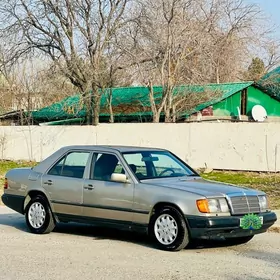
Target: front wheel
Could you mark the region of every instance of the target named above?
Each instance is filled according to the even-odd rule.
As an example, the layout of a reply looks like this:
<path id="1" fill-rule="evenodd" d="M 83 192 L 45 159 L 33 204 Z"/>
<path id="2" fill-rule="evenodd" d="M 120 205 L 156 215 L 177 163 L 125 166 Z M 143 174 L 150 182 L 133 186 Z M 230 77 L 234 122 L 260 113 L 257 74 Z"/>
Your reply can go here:
<path id="1" fill-rule="evenodd" d="M 48 203 L 44 197 L 40 195 L 37 196 L 31 199 L 26 208 L 25 219 L 26 217 L 26 223 L 31 232 L 37 234 L 42 234 L 49 233 L 54 229 L 55 225 L 55 224 L 51 210 Z"/>
<path id="2" fill-rule="evenodd" d="M 176 208 L 169 206 L 161 209 L 154 214 L 151 220 L 150 225 L 150 234 L 160 248 L 164 250 L 173 251 L 177 251 L 181 250 L 187 246 L 189 242 L 189 238 L 187 226 L 183 216 L 181 214 Z"/>

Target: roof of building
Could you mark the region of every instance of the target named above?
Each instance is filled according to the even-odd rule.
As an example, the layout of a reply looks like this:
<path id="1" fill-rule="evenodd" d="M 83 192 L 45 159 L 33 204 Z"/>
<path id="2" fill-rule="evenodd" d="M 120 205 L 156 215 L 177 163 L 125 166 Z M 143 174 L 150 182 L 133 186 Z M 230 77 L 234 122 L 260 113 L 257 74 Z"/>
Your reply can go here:
<path id="1" fill-rule="evenodd" d="M 100 117 L 108 117 L 110 114 L 107 106 L 108 102 L 109 93 L 112 93 L 112 104 L 114 116 L 140 117 L 151 116 L 152 112 L 150 107 L 149 90 L 147 87 L 128 87 L 126 88 L 118 88 L 106 89 L 106 90 L 101 99 L 101 108 Z M 202 85 L 189 85 L 179 86 L 174 89 L 174 94 L 190 93 L 203 94 L 206 92 L 218 92 L 218 94 L 206 101 L 187 111 L 182 113 L 182 115 L 187 116 L 219 102 L 248 87 L 254 83 L 252 82 L 238 82 L 236 83 L 210 84 Z M 77 94 L 66 98 L 49 106 L 43 108 L 37 111 L 32 112 L 33 118 L 39 121 L 52 121 L 79 118 L 85 118 L 86 114 L 86 111 L 82 101 L 81 95 Z M 162 87 L 158 86 L 153 87 L 156 103 L 159 101 L 162 95 Z"/>
<path id="2" fill-rule="evenodd" d="M 264 92 L 270 96 L 280 101 L 280 67 L 277 67 L 263 76 L 262 78 L 255 83 L 255 85 L 261 89 Z"/>
<path id="3" fill-rule="evenodd" d="M 21 115 L 22 113 L 23 115 L 24 111 L 22 108 L 21 110 L 17 110 L 11 111 L 1 114 L 0 115 L 0 120 L 5 119 L 13 119 L 17 117 L 19 118 Z"/>

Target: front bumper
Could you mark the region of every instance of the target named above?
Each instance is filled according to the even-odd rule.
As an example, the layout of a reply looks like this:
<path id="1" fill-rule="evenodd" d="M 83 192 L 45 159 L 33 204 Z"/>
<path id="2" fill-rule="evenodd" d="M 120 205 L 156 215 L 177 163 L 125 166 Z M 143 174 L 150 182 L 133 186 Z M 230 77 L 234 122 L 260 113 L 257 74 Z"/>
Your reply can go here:
<path id="1" fill-rule="evenodd" d="M 3 194 L 1 198 L 4 204 L 8 207 L 17 212 L 21 214 L 24 214 L 24 203 L 25 197 L 23 196 L 7 194 Z"/>
<path id="2" fill-rule="evenodd" d="M 272 212 L 258 214 L 263 217 L 263 226 L 259 229 L 242 229 L 240 226 L 240 219 L 244 216 L 210 217 L 186 216 L 186 219 L 189 226 L 191 238 L 196 239 L 222 239 L 238 237 L 249 236 L 261 233 L 266 232 L 268 228 L 272 226 L 276 222 L 277 218 L 276 213 Z"/>

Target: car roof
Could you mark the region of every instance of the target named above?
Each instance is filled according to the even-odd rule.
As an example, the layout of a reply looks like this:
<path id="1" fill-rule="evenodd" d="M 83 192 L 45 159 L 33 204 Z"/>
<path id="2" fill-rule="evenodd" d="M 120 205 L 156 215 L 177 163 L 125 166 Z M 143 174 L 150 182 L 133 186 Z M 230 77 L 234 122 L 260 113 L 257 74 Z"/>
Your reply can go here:
<path id="1" fill-rule="evenodd" d="M 151 151 L 166 151 L 166 149 L 150 147 L 132 146 L 111 145 L 110 145 L 73 145 L 69 146 L 65 146 L 62 148 L 69 150 L 81 149 L 86 150 L 114 151 L 124 152 Z"/>

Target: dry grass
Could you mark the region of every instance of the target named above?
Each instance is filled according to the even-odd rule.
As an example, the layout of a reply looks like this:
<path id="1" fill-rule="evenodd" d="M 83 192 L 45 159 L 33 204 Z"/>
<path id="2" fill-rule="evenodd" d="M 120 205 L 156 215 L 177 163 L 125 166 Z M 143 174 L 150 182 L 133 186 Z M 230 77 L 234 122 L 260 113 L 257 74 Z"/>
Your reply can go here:
<path id="1" fill-rule="evenodd" d="M 278 226 L 273 226 L 269 228 L 268 231 L 269 232 L 276 233 L 280 233 L 280 227 Z"/>
<path id="2" fill-rule="evenodd" d="M 248 187 L 266 192 L 269 198 L 271 209 L 280 209 L 280 173 L 270 173 L 248 172 L 241 172 L 219 171 L 214 171 L 208 174 L 202 174 L 203 178 L 233 184 L 240 186 Z"/>

